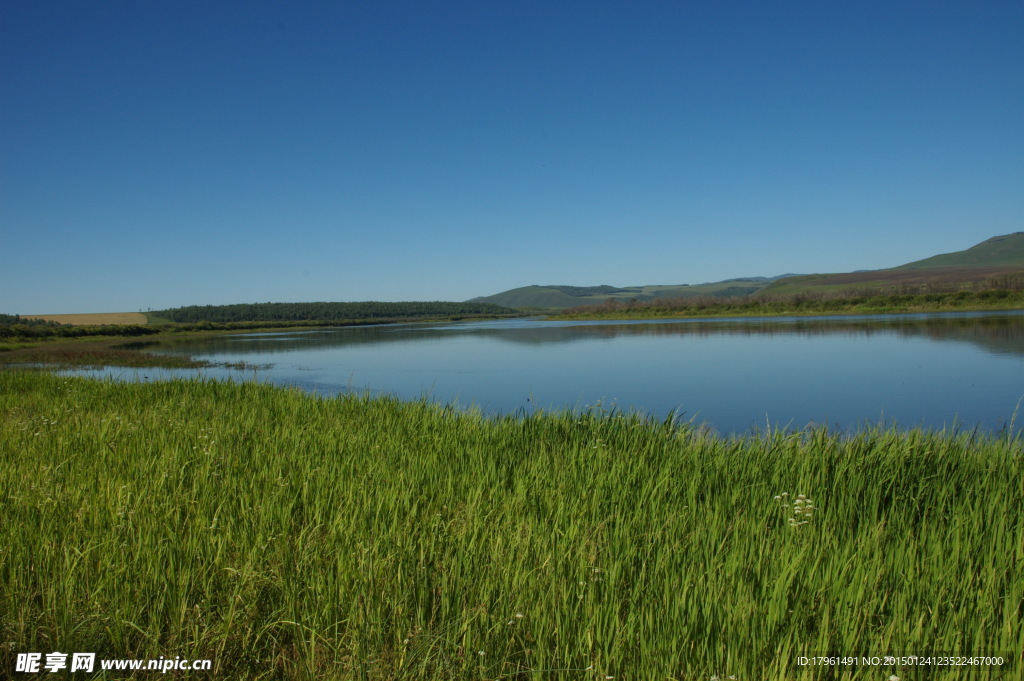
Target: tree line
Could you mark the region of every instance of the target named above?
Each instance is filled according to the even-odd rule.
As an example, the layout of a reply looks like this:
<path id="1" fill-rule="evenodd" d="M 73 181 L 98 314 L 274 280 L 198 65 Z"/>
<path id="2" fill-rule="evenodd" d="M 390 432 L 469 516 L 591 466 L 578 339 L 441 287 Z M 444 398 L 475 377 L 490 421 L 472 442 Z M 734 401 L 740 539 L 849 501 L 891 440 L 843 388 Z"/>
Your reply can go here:
<path id="1" fill-rule="evenodd" d="M 57 322 L 48 320 L 31 318 L 23 318 L 16 314 L 13 315 L 0 313 L 0 327 L 19 325 L 31 326 L 54 327 L 64 326 Z"/>
<path id="2" fill-rule="evenodd" d="M 152 315 L 175 323 L 192 324 L 203 322 L 218 323 L 253 322 L 341 322 L 345 321 L 437 317 L 449 318 L 461 316 L 500 315 L 515 314 L 516 310 L 488 303 L 466 302 L 436 302 L 324 302 L 302 303 L 263 303 L 191 306 L 155 311 Z"/>
<path id="3" fill-rule="evenodd" d="M 488 303 L 466 302 L 358 302 L 354 303 L 268 303 L 192 306 L 150 312 L 150 317 L 169 322 L 145 325 L 69 325 L 51 321 L 22 318 L 18 315 L 0 314 L 0 339 L 20 339 L 33 340 L 71 338 L 91 336 L 143 336 L 169 331 L 175 332 L 325 326 L 344 326 L 362 323 L 385 323 L 437 318 L 453 320 L 482 316 L 515 316 L 522 314 L 513 309 Z"/>
<path id="4" fill-rule="evenodd" d="M 159 333 L 159 328 L 140 325 L 83 325 L 75 326 L 46 320 L 23 318 L 18 315 L 0 314 L 0 339 L 35 339 L 72 338 L 91 336 L 138 336 Z"/>

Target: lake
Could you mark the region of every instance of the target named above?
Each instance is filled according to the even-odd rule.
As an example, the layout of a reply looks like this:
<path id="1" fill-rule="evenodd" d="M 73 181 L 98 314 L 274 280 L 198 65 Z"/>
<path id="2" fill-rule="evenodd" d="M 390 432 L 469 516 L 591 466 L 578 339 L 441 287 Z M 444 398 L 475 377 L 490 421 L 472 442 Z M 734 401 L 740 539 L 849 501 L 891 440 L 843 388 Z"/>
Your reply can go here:
<path id="1" fill-rule="evenodd" d="M 738 434 L 766 426 L 799 429 L 811 424 L 847 429 L 878 423 L 939 428 L 954 426 L 999 431 L 1008 426 L 1024 396 L 1024 313 L 1020 312 L 597 322 L 578 322 L 525 319 L 369 326 L 184 338 L 157 347 L 155 351 L 187 354 L 217 362 L 244 362 L 269 366 L 253 371 L 206 369 L 197 372 L 112 369 L 100 372 L 133 381 L 189 374 L 262 380 L 328 395 L 355 391 L 429 399 L 493 413 L 531 413 L 538 409 L 599 409 L 639 410 L 660 419 L 670 415 L 708 425 L 723 434 Z"/>

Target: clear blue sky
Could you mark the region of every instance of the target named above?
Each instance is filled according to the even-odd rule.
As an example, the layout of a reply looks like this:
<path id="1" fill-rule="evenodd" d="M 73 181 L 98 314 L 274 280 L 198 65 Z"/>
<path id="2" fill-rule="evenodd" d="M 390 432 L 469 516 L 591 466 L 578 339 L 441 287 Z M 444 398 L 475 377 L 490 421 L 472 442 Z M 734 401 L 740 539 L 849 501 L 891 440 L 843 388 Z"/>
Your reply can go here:
<path id="1" fill-rule="evenodd" d="M 25 314 L 125 311 L 195 304 L 277 301 L 463 300 L 529 284 L 618 285 L 698 283 L 740 276 L 882 268 L 970 246 L 989 237 L 1024 230 L 1024 2 L 869 1 L 473 2 L 46 2 L 0 2 L 0 312 Z"/>

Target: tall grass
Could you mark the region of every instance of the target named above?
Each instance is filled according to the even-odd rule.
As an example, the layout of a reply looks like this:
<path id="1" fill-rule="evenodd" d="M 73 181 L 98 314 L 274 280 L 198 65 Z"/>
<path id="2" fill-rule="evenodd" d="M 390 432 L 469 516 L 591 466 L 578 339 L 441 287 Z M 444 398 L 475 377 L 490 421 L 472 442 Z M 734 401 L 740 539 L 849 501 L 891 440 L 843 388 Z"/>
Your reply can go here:
<path id="1" fill-rule="evenodd" d="M 212 658 L 211 678 L 284 679 L 721 679 L 833 679 L 823 669 L 797 666 L 799 655 L 1003 654 L 1019 674 L 1024 643 L 1024 470 L 1019 437 L 872 429 L 848 437 L 823 431 L 771 432 L 726 441 L 693 427 L 617 413 L 559 413 L 494 419 L 424 403 L 350 396 L 326 399 L 260 384 L 193 381 L 125 384 L 6 370 L 0 373 L 0 637 L 12 651 L 83 651 L 110 658 Z M 919 669 L 860 668 L 851 678 L 921 678 Z M 999 678 L 991 669 L 958 667 L 926 678 Z"/>

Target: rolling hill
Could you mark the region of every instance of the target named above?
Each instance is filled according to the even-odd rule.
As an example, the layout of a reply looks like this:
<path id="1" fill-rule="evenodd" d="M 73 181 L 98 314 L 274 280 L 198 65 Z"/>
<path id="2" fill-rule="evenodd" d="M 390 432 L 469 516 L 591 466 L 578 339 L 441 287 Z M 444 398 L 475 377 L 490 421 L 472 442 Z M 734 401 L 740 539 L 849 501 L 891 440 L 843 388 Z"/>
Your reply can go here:
<path id="1" fill-rule="evenodd" d="M 782 295 L 789 295 L 806 292 L 837 292 L 847 289 L 877 289 L 920 290 L 1002 285 L 1006 282 L 1024 280 L 1024 231 L 993 237 L 966 250 L 934 256 L 888 269 L 829 274 L 783 275 L 775 277 L 748 277 L 695 285 L 653 285 L 617 287 L 607 285 L 586 287 L 561 285 L 526 286 L 467 301 L 489 303 L 520 309 L 564 309 L 584 305 L 598 305 L 611 299 L 623 302 L 703 296 L 727 298 L 760 293 Z"/>
<path id="2" fill-rule="evenodd" d="M 520 309 L 567 309 L 575 306 L 601 304 L 610 299 L 626 302 L 631 300 L 644 301 L 659 299 L 694 297 L 699 296 L 732 297 L 755 293 L 780 277 L 748 277 L 695 285 L 653 285 L 622 287 L 606 285 L 585 287 L 560 285 L 532 285 L 509 290 L 491 296 L 475 298 L 468 302 L 493 304 Z"/>
<path id="3" fill-rule="evenodd" d="M 888 289 L 920 291 L 978 287 L 1007 287 L 1012 282 L 1024 279 L 1024 231 L 993 237 L 966 250 L 934 256 L 888 269 L 832 274 L 803 275 L 779 280 L 762 289 L 765 294 L 789 295 L 805 292 L 834 292 L 846 289 Z"/>
<path id="4" fill-rule="evenodd" d="M 958 267 L 1007 267 L 1024 268 L 1024 232 L 1017 232 L 1012 234 L 994 237 L 962 251 L 938 255 L 892 268 L 894 270 L 913 270 Z"/>

